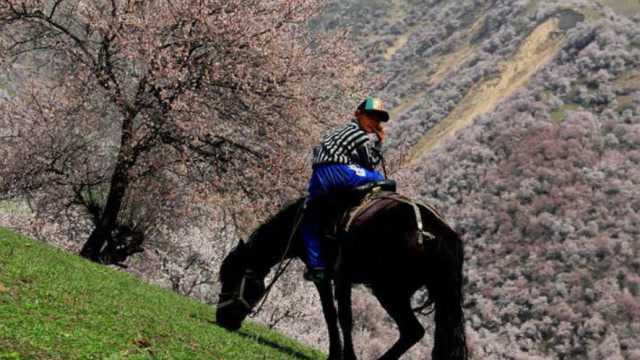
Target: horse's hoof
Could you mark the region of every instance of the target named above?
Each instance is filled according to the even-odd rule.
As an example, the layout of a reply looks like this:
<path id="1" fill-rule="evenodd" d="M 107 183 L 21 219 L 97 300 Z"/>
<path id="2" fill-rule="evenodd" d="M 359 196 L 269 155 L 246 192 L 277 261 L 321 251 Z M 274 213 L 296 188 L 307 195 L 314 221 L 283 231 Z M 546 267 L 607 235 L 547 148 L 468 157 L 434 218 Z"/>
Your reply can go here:
<path id="1" fill-rule="evenodd" d="M 379 360 L 398 360 L 399 358 L 399 357 L 386 354 L 376 359 Z"/>
<path id="2" fill-rule="evenodd" d="M 357 358 L 355 354 L 348 354 L 350 355 L 345 354 L 342 359 L 343 360 L 357 360 Z"/>

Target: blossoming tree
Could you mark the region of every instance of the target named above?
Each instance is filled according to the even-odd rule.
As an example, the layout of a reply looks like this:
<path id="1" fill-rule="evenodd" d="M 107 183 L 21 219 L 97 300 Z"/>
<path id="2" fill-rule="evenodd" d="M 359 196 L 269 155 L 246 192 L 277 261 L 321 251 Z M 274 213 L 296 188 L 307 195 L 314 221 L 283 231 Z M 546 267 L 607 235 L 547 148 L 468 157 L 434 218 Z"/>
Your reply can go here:
<path id="1" fill-rule="evenodd" d="M 62 215 L 87 220 L 91 230 L 80 255 L 95 261 L 114 262 L 140 250 L 148 227 L 177 227 L 196 213 L 194 204 L 210 199 L 212 194 L 239 194 L 254 201 L 276 183 L 281 190 L 299 181 L 297 167 L 311 134 L 324 127 L 319 119 L 334 119 L 351 97 L 360 80 L 356 57 L 348 49 L 344 34 L 317 34 L 309 29 L 308 21 L 324 4 L 316 0 L 265 1 L 251 0 L 165 0 L 143 1 L 117 0 L 4 0 L 0 2 L 0 61 L 5 72 L 13 74 L 15 95 L 0 100 L 0 126 L 3 143 L 0 176 L 0 198 L 29 197 L 40 213 L 55 217 Z"/>

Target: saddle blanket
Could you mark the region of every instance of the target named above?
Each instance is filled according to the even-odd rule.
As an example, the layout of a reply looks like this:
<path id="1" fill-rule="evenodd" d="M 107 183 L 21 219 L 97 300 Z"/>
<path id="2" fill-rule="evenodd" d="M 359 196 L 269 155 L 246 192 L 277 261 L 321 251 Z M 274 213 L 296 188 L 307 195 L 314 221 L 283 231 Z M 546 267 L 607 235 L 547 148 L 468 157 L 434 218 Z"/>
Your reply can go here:
<path id="1" fill-rule="evenodd" d="M 426 231 L 423 228 L 422 216 L 419 208 L 422 207 L 446 224 L 444 217 L 434 206 L 418 202 L 398 193 L 389 191 L 379 191 L 367 194 L 361 203 L 346 214 L 344 219 L 343 226 L 344 231 L 348 232 L 351 227 L 365 222 L 375 215 L 379 211 L 395 206 L 399 203 L 405 203 L 413 207 L 418 233 L 418 244 L 423 246 L 423 237 L 434 238 L 433 234 Z"/>

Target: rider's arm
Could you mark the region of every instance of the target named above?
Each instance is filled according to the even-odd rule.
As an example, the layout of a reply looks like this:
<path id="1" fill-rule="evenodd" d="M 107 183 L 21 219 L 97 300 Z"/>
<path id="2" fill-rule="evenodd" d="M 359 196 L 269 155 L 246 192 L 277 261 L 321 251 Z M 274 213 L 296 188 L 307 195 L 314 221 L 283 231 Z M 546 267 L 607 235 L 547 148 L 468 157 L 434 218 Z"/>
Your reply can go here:
<path id="1" fill-rule="evenodd" d="M 375 133 L 369 133 L 357 145 L 352 153 L 352 159 L 358 164 L 365 168 L 372 170 L 382 161 L 382 144 L 378 137 Z"/>

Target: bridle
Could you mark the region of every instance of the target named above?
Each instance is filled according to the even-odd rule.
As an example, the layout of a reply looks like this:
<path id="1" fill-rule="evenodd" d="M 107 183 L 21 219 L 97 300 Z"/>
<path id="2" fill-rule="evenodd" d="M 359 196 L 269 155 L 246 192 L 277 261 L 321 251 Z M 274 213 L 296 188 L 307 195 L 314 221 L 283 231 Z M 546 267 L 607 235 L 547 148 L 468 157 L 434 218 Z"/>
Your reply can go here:
<path id="1" fill-rule="evenodd" d="M 246 269 L 241 279 L 240 284 L 234 291 L 221 293 L 222 296 L 231 295 L 229 299 L 221 303 L 217 304 L 217 308 L 220 309 L 231 305 L 236 302 L 240 302 L 244 306 L 246 310 L 250 311 L 253 307 L 245 298 L 244 294 L 246 286 L 247 280 L 256 279 L 258 278 L 253 270 L 249 269 Z"/>
<path id="2" fill-rule="evenodd" d="M 217 305 L 218 310 L 219 309 L 226 307 L 236 302 L 240 302 L 244 306 L 246 310 L 250 312 L 249 316 L 254 317 L 260 312 L 271 290 L 281 275 L 282 276 L 294 258 L 290 258 L 287 262 L 283 264 L 285 258 L 290 249 L 295 234 L 302 220 L 304 211 L 307 206 L 308 198 L 306 198 L 299 206 L 296 213 L 296 221 L 291 232 L 286 246 L 281 258 L 279 267 L 277 269 L 273 278 L 261 296 L 260 304 L 256 310 L 252 312 L 253 306 L 244 298 L 244 293 L 246 285 L 248 279 L 257 279 L 258 277 L 253 269 L 247 268 L 245 271 L 241 279 L 240 286 L 234 291 L 227 293 L 221 293 L 221 295 L 232 295 L 229 299 Z"/>

